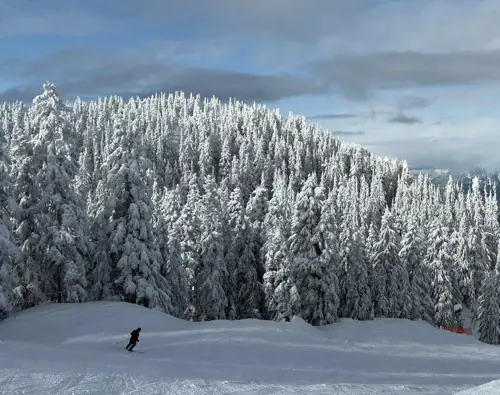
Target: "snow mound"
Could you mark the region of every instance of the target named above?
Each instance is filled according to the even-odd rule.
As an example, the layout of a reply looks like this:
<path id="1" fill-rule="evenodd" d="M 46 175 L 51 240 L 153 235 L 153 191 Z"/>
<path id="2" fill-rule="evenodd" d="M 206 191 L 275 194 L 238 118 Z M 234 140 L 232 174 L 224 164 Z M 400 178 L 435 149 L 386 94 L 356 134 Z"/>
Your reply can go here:
<path id="1" fill-rule="evenodd" d="M 500 394 L 500 380 L 495 380 L 483 385 L 462 391 L 459 392 L 454 395 L 496 395 Z"/>
<path id="2" fill-rule="evenodd" d="M 143 395 L 164 393 L 179 394 L 349 394 L 451 394 L 498 379 L 500 372 L 500 356 L 496 347 L 483 344 L 469 336 L 454 334 L 436 329 L 424 322 L 390 319 L 361 322 L 347 319 L 335 324 L 316 329 L 297 317 L 288 322 L 251 320 L 192 323 L 132 304 L 116 302 L 93 302 L 82 304 L 51 304 L 30 309 L 0 323 L 0 387 L 4 394 L 137 394 Z M 124 350 L 131 330 L 140 326 L 142 330 L 139 343 L 132 354 Z"/>
<path id="3" fill-rule="evenodd" d="M 83 342 L 88 343 L 113 341 L 122 339 L 134 329 L 140 326 L 146 331 L 152 327 L 156 331 L 165 331 L 186 328 L 190 323 L 159 312 L 136 305 L 117 302 L 91 302 L 80 304 L 47 304 L 23 311 L 11 318 L 0 323 L 0 339 L 7 340 L 30 341 L 43 344 L 65 344 Z"/>

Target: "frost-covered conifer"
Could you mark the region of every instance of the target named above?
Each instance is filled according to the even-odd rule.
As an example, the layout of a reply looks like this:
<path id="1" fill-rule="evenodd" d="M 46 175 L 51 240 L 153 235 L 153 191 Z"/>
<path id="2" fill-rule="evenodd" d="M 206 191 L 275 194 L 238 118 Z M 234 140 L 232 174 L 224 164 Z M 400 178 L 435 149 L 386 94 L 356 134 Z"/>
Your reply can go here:
<path id="1" fill-rule="evenodd" d="M 500 267 L 497 263 L 496 269 L 488 274 L 484 280 L 478 305 L 479 333 L 479 340 L 486 343 L 493 344 L 500 344 Z"/>
<path id="2" fill-rule="evenodd" d="M 95 222 L 106 230 L 100 244 L 101 250 L 96 258 L 93 276 L 94 280 L 94 291 L 99 299 L 112 297 L 158 309 L 169 313 L 173 312 L 171 290 L 167 281 L 161 273 L 161 265 L 162 257 L 156 244 L 153 229 L 151 200 L 152 192 L 152 182 L 146 177 L 150 163 L 144 156 L 137 131 L 141 129 L 141 115 L 131 101 L 127 106 L 123 105 L 115 117 L 113 125 L 114 131 L 106 166 L 109 172 L 104 184 L 101 206 L 101 210 Z M 102 273 L 110 277 L 103 279 Z M 106 259 L 102 259 L 103 253 Z"/>
<path id="3" fill-rule="evenodd" d="M 409 278 L 409 286 L 411 305 L 410 319 L 421 319 L 432 323 L 433 309 L 433 305 L 430 294 L 430 287 L 431 281 L 429 275 L 429 267 L 424 264 L 424 257 L 423 244 L 418 232 L 414 217 L 409 215 L 407 229 L 403 235 L 399 255 L 401 263 L 407 269 Z"/>
<path id="4" fill-rule="evenodd" d="M 27 189 L 18 184 L 18 192 L 22 193 L 20 200 L 20 214 L 17 232 L 25 258 L 18 270 L 20 274 L 20 293 L 24 295 L 30 289 L 50 300 L 61 302 L 73 302 L 84 301 L 87 297 L 86 262 L 91 251 L 88 238 L 87 218 L 82 202 L 71 186 L 77 172 L 76 149 L 74 127 L 70 121 L 68 110 L 62 103 L 54 85 L 47 83 L 44 87 L 44 92 L 35 98 L 28 114 L 31 119 L 28 134 L 32 137 L 19 138 L 19 148 L 22 144 L 33 156 L 31 163 L 17 174 L 30 175 L 32 187 Z"/>
<path id="5" fill-rule="evenodd" d="M 13 191 L 9 171 L 9 159 L 6 150 L 7 142 L 5 136 L 6 131 L 0 124 L 0 321 L 5 318 L 11 311 L 13 300 L 13 285 L 12 266 L 19 257 L 19 251 L 15 245 L 10 223 L 10 218 L 14 213 L 15 208 L 12 195 Z"/>
<path id="6" fill-rule="evenodd" d="M 220 202 L 217 193 L 214 177 L 209 175 L 205 178 L 204 187 L 205 192 L 201 199 L 202 207 L 201 215 L 200 260 L 194 270 L 194 285 L 193 294 L 194 316 L 197 321 L 220 319 L 226 318 L 226 311 L 228 302 L 224 287 L 228 275 L 226 258 L 224 254 L 224 239 L 222 229 L 222 215 Z"/>
<path id="7" fill-rule="evenodd" d="M 232 234 L 232 239 L 228 259 L 228 266 L 232 272 L 232 286 L 231 295 L 233 299 L 232 304 L 234 305 L 235 315 L 236 319 L 247 318 L 259 318 L 262 296 L 262 286 L 258 281 L 256 264 L 257 264 L 254 254 L 254 233 L 242 202 L 243 195 L 240 189 L 236 188 L 231 195 L 229 211 Z"/>
<path id="8" fill-rule="evenodd" d="M 391 310 L 391 308 L 399 309 L 400 300 L 391 300 L 394 298 L 407 298 L 401 292 L 400 285 L 394 282 L 404 280 L 404 276 L 403 269 L 397 267 L 401 265 L 398 253 L 398 241 L 397 234 L 394 228 L 394 219 L 390 210 L 387 207 L 381 221 L 381 227 L 378 241 L 373 248 L 373 254 L 371 257 L 373 263 L 372 282 L 373 289 L 374 311 L 375 315 L 384 317 L 391 316 L 396 316 L 399 314 L 398 310 Z"/>

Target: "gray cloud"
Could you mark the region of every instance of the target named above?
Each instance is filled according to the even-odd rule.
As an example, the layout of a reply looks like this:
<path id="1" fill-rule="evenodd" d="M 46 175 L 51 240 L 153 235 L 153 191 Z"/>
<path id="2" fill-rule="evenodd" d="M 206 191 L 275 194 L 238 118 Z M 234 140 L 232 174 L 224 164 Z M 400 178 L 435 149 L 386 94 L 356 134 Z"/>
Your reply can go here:
<path id="1" fill-rule="evenodd" d="M 411 168 L 422 169 L 451 169 L 454 171 L 464 171 L 484 163 L 485 157 L 479 153 L 475 153 L 470 150 L 470 146 L 463 146 L 454 144 L 447 138 L 440 139 L 416 138 L 408 139 L 395 139 L 366 142 L 362 144 L 374 153 L 394 157 L 404 158 L 408 163 Z"/>
<path id="2" fill-rule="evenodd" d="M 277 38 L 300 42 L 315 42 L 320 37 L 337 32 L 341 32 L 351 27 L 359 18 L 360 11 L 366 2 L 362 0 L 310 0 L 306 2 L 293 0 L 255 0 L 251 1 L 215 0 L 206 1 L 194 0 L 184 0 L 180 2 L 172 2 L 161 0 L 148 0 L 148 7 L 144 7 L 142 1 L 136 0 L 122 0 L 123 6 L 130 10 L 135 10 L 149 21 L 166 25 L 170 23 L 184 23 L 188 12 L 194 16 L 202 15 L 207 22 L 223 29 L 227 29 L 233 34 L 265 34 Z"/>
<path id="3" fill-rule="evenodd" d="M 16 88 L 9 89 L 2 92 L 0 92 L 0 103 L 7 102 L 12 102 L 19 101 L 27 103 L 31 103 L 34 97 L 42 92 L 42 87 L 43 83 L 41 83 L 37 90 L 30 88 L 26 87 Z"/>
<path id="4" fill-rule="evenodd" d="M 395 89 L 409 87 L 447 86 L 472 83 L 500 82 L 500 51 L 492 51 L 471 52 L 439 53 L 405 52 L 393 52 L 375 53 L 353 56 L 338 56 L 311 63 L 311 72 L 321 77 L 326 85 L 340 88 L 352 97 L 365 98 L 373 89 Z"/>
<path id="5" fill-rule="evenodd" d="M 3 2 L 0 5 L 0 37 L 29 35 L 86 36 L 112 32 L 118 28 L 126 28 L 126 21 L 111 17 L 102 14 L 106 10 L 101 7 L 98 12 L 92 12 L 91 7 L 78 7 L 78 3 L 74 3 L 70 0 L 66 2 L 55 4 L 55 8 L 50 4 L 54 0 L 44 0 L 43 5 L 40 1 L 24 0 L 17 0 L 14 2 Z"/>
<path id="6" fill-rule="evenodd" d="M 333 113 L 331 114 L 322 114 L 306 117 L 309 119 L 322 119 L 326 120 L 331 119 L 349 119 L 358 117 L 358 115 L 349 113 Z"/>
<path id="7" fill-rule="evenodd" d="M 146 27 L 182 27 L 191 19 L 197 20 L 201 15 L 206 22 L 197 26 L 196 30 L 215 35 L 228 34 L 259 34 L 264 33 L 273 37 L 304 42 L 314 41 L 321 36 L 346 29 L 357 19 L 362 1 L 352 0 L 348 2 L 333 0 L 311 0 L 307 2 L 284 0 L 255 0 L 251 2 L 224 0 L 186 0 L 180 1 L 148 0 L 146 7 L 143 0 L 120 0 L 119 17 L 116 12 L 116 0 L 89 0 L 82 2 L 71 0 L 62 3 L 55 0 L 34 1 L 28 0 L 16 0 L 14 5 L 4 1 L 0 6 L 0 35 L 39 34 L 72 35 L 95 35 L 104 31 L 139 29 Z"/>
<path id="8" fill-rule="evenodd" d="M 389 118 L 389 123 L 405 124 L 409 125 L 413 124 L 422 123 L 422 120 L 419 118 L 414 116 L 410 116 L 400 113 Z"/>
<path id="9" fill-rule="evenodd" d="M 331 134 L 339 136 L 359 136 L 366 135 L 366 133 L 362 131 L 335 131 L 331 132 Z"/>
<path id="10" fill-rule="evenodd" d="M 422 97 L 416 96 L 406 96 L 402 98 L 401 98 L 398 103 L 398 107 L 400 110 L 404 110 L 421 109 L 429 107 L 431 105 L 431 101 L 428 99 Z"/>
<path id="11" fill-rule="evenodd" d="M 259 75 L 246 73 L 230 72 L 199 68 L 181 69 L 167 77 L 166 80 L 160 79 L 140 90 L 139 95 L 149 95 L 159 91 L 164 92 L 181 91 L 198 94 L 207 97 L 215 96 L 223 101 L 232 98 L 248 102 L 255 101 L 259 102 L 266 101 L 273 101 L 289 97 L 299 96 L 305 94 L 324 93 L 323 88 L 310 79 L 284 75 Z M 126 87 L 126 79 L 122 84 Z"/>
<path id="12" fill-rule="evenodd" d="M 27 84 L 0 93 L 0 100 L 27 100 L 39 93 L 42 82 L 49 80 L 56 83 L 62 95 L 67 98 L 73 98 L 78 95 L 82 97 L 91 97 L 118 94 L 125 96 L 147 96 L 160 92 L 182 91 L 208 97 L 215 96 L 224 101 L 230 98 L 248 102 L 256 101 L 260 102 L 271 101 L 307 94 L 317 94 L 326 92 L 324 88 L 311 78 L 295 76 L 287 74 L 267 75 L 228 71 L 197 67 L 180 67 L 161 61 L 154 50 L 147 51 L 143 50 L 142 54 L 132 51 L 119 54 L 103 54 L 84 49 L 63 51 L 29 64 L 18 62 L 11 62 L 0 65 L 0 72 L 10 70 L 10 74 L 26 80 Z"/>
<path id="13" fill-rule="evenodd" d="M 26 81 L 26 87 L 16 87 L 0 95 L 4 97 L 30 96 L 27 92 L 38 89 L 41 81 L 49 80 L 57 83 L 62 92 L 71 90 L 70 95 L 123 93 L 143 95 L 159 91 L 178 89 L 209 96 L 234 97 L 247 101 L 272 101 L 304 94 L 345 93 L 349 98 L 366 99 L 374 90 L 500 82 L 500 51 L 454 52 L 457 48 L 487 48 L 499 30 L 491 6 L 480 5 L 471 13 L 449 1 L 430 2 L 426 11 L 416 16 L 413 12 L 418 6 L 409 2 L 383 2 L 375 7 L 365 0 L 311 0 L 307 2 L 284 0 L 258 0 L 247 2 L 226 0 L 169 2 L 162 0 L 148 0 L 147 8 L 138 0 L 121 0 L 118 15 L 114 0 L 88 0 L 83 3 L 69 0 L 60 4 L 55 0 L 38 1 L 18 0 L 15 6 L 8 2 L 0 2 L 0 35 L 37 34 L 51 34 L 77 36 L 127 33 L 127 37 L 144 28 L 183 28 L 192 21 L 204 20 L 190 30 L 190 37 L 199 45 L 188 49 L 185 42 L 171 48 L 148 48 L 111 55 L 78 49 L 57 53 L 29 65 L 0 65 L 0 72 L 10 80 L 13 73 Z M 259 74 L 218 71 L 208 68 L 188 67 L 181 69 L 172 64 L 211 64 L 202 58 L 212 56 L 213 43 L 230 52 L 236 60 L 243 51 L 250 60 L 247 68 L 265 69 L 259 61 L 273 59 L 265 67 L 288 70 L 291 74 Z M 401 112 L 429 107 L 428 99 L 407 96 L 400 101 L 398 108 Z M 488 16 L 487 30 L 471 29 L 471 39 L 458 35 L 464 28 L 452 21 L 459 20 L 472 27 L 481 27 Z M 435 15 L 446 15 L 450 12 L 450 22 L 432 29 L 426 27 L 435 25 Z M 343 119 L 335 114 L 319 114 L 309 119 Z M 232 58 L 227 57 L 216 64 L 231 64 Z M 388 17 L 380 24 L 380 15 Z M 444 48 L 450 52 L 437 52 Z M 279 47 L 280 56 L 275 55 Z"/>

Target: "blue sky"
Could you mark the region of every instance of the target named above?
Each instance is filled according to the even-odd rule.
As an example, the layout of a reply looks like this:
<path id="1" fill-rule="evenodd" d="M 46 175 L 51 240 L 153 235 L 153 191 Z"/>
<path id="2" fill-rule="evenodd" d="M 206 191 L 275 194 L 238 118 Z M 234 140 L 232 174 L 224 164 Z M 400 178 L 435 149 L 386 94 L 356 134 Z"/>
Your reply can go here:
<path id="1" fill-rule="evenodd" d="M 126 96 L 178 90 L 226 99 L 232 97 L 249 102 L 259 101 L 288 113 L 302 114 L 338 135 L 341 140 L 356 142 L 377 153 L 405 158 L 411 166 L 447 168 L 465 170 L 478 165 L 491 169 L 500 168 L 500 157 L 495 153 L 500 142 L 499 96 L 500 69 L 500 0 L 255 0 L 251 1 L 219 0 L 4 0 L 0 7 L 0 100 L 31 100 L 45 81 L 54 82 L 67 100 L 117 94 Z"/>

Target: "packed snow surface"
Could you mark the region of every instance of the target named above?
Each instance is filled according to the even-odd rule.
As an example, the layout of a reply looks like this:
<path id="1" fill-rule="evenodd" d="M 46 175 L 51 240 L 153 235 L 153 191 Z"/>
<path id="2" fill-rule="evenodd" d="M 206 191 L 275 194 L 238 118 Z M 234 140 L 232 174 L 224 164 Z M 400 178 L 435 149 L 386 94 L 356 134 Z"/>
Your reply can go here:
<path id="1" fill-rule="evenodd" d="M 423 322 L 387 319 L 364 322 L 348 320 L 320 328 L 311 327 L 299 318 L 289 322 L 272 322 L 252 320 L 191 323 L 139 306 L 117 302 L 94 302 L 83 304 L 60 304 L 46 305 L 27 310 L 0 323 L 0 394 L 107 394 L 347 394 L 351 395 L 402 394 L 453 394 L 500 378 L 500 348 L 480 343 L 472 337 L 438 330 Z M 134 352 L 127 352 L 125 348 L 130 332 L 140 326 L 142 330 L 140 340 Z M 499 394 L 499 384 L 492 383 L 462 394 L 473 395 Z"/>

